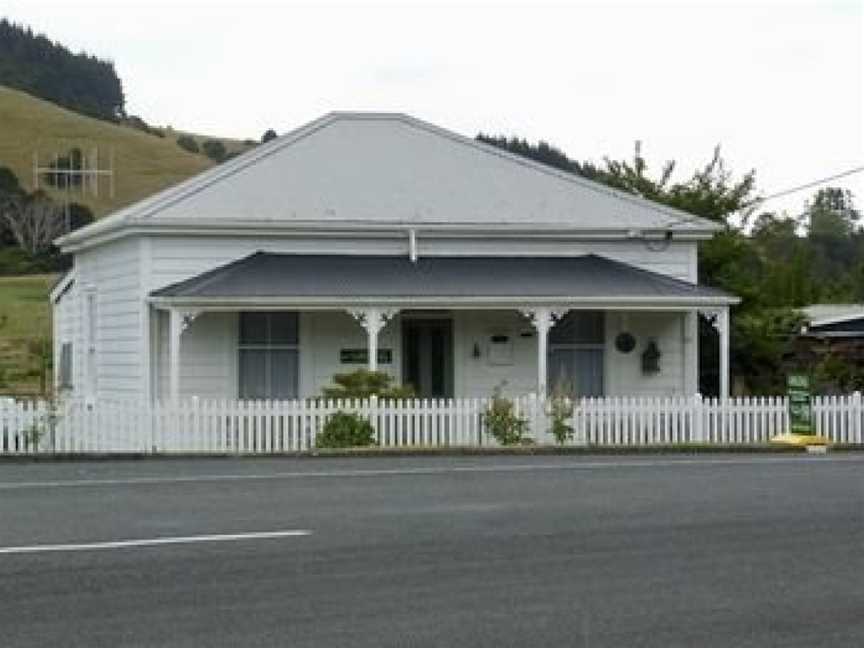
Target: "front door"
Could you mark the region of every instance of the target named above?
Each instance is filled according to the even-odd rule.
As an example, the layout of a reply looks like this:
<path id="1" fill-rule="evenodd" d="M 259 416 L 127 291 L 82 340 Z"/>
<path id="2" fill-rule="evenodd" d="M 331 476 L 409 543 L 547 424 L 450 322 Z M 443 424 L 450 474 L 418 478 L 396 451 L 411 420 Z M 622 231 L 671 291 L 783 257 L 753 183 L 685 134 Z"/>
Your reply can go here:
<path id="1" fill-rule="evenodd" d="M 453 396 L 453 378 L 452 319 L 432 319 L 404 318 L 402 323 L 403 339 L 403 383 L 412 386 L 418 398 L 448 398 Z"/>

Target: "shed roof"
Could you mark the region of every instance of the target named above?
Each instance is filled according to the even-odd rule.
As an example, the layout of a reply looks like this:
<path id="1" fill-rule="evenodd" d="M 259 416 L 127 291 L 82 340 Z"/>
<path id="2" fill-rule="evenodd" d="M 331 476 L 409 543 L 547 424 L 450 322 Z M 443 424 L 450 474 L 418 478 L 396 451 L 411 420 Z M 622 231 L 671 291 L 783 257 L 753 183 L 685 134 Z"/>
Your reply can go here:
<path id="1" fill-rule="evenodd" d="M 275 298 L 499 298 L 509 300 L 524 298 L 543 298 L 573 300 L 619 300 L 735 303 L 737 299 L 720 290 L 694 284 L 594 255 L 571 257 L 426 257 L 413 262 L 407 257 L 371 256 L 293 255 L 259 252 L 240 260 L 153 292 L 152 297 L 191 300 Z"/>

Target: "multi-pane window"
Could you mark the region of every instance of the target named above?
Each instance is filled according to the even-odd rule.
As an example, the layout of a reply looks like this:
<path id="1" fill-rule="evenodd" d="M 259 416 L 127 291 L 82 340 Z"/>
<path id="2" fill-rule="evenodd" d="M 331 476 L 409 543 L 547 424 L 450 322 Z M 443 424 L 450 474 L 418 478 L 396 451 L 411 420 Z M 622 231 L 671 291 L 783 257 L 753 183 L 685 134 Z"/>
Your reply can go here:
<path id="1" fill-rule="evenodd" d="M 58 385 L 61 390 L 65 390 L 72 389 L 72 343 L 68 342 L 64 342 L 61 346 L 60 352 L 58 378 Z"/>
<path id="2" fill-rule="evenodd" d="M 299 325 L 297 312 L 245 312 L 240 314 L 239 339 L 239 396 L 244 399 L 293 399 L 299 395 Z"/>
<path id="3" fill-rule="evenodd" d="M 603 396 L 604 335 L 604 319 L 602 311 L 583 311 L 573 310 L 562 318 L 549 332 L 548 384 L 550 391 L 575 396 Z"/>

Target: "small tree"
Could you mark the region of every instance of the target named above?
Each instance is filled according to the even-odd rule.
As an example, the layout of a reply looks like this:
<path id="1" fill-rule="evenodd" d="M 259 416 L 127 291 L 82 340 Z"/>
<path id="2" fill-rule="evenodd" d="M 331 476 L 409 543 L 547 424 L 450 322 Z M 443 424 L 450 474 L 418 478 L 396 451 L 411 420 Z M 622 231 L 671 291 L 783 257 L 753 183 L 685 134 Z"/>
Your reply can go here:
<path id="1" fill-rule="evenodd" d="M 325 398 L 336 399 L 365 399 L 374 396 L 384 399 L 393 399 L 410 398 L 414 395 L 411 387 L 394 385 L 393 377 L 382 371 L 370 371 L 366 369 L 360 369 L 350 373 L 335 374 L 333 378 L 334 385 L 323 388 L 323 394 Z"/>
<path id="2" fill-rule="evenodd" d="M 202 143 L 201 148 L 205 155 L 216 162 L 220 162 L 224 161 L 227 151 L 225 145 L 219 140 L 208 139 Z"/>
<path id="3" fill-rule="evenodd" d="M 266 143 L 278 137 L 277 133 L 273 129 L 269 129 L 261 136 L 261 144 Z"/>
<path id="4" fill-rule="evenodd" d="M 35 192 L 29 196 L 19 196 L 8 194 L 0 197 L 0 219 L 8 228 L 19 247 L 33 257 L 49 249 L 54 239 L 65 233 L 66 223 L 62 209 L 45 194 L 41 192 Z"/>
<path id="5" fill-rule="evenodd" d="M 200 148 L 197 142 L 194 138 L 189 135 L 181 135 L 176 141 L 178 145 L 181 148 L 191 153 L 195 153 L 196 154 L 200 153 Z"/>

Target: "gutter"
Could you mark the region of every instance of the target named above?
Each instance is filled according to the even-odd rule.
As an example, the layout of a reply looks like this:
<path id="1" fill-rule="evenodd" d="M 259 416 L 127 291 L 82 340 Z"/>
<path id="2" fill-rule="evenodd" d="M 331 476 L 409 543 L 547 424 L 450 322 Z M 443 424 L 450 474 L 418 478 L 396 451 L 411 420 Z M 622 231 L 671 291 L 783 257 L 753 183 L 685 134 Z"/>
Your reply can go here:
<path id="1" fill-rule="evenodd" d="M 284 237 L 288 238 L 319 237 L 383 238 L 404 239 L 406 230 L 438 238 L 498 238 L 574 240 L 617 240 L 670 241 L 694 241 L 711 239 L 716 230 L 703 229 L 671 230 L 660 228 L 644 228 L 636 231 L 632 228 L 583 229 L 563 226 L 559 224 L 521 224 L 465 223 L 455 224 L 400 222 L 376 224 L 356 221 L 336 221 L 329 223 L 298 221 L 283 223 L 271 221 L 238 220 L 204 223 L 190 219 L 169 222 L 138 222 L 134 224 L 120 223 L 90 236 L 81 238 L 74 232 L 57 239 L 55 243 L 65 253 L 75 252 L 129 236 L 155 235 L 176 236 Z"/>

